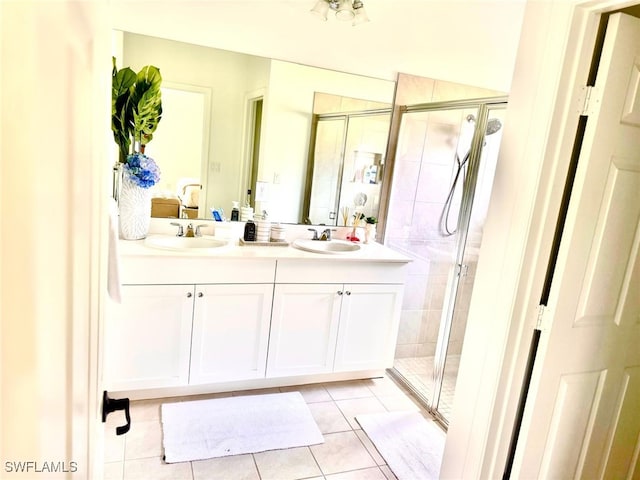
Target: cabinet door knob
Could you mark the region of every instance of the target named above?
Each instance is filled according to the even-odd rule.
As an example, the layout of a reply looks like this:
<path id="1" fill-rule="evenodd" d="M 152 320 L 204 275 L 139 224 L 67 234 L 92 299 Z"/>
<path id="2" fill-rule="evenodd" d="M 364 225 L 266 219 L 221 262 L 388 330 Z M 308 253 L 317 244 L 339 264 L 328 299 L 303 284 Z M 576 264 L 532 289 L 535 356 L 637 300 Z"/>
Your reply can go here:
<path id="1" fill-rule="evenodd" d="M 198 292 L 198 297 L 201 298 L 204 296 L 203 292 Z"/>
<path id="2" fill-rule="evenodd" d="M 339 295 L 343 295 L 344 292 L 342 291 L 337 291 L 338 296 Z"/>
<path id="3" fill-rule="evenodd" d="M 190 292 L 188 292 L 186 296 L 188 297 L 186 298 L 190 298 L 192 297 L 192 293 Z"/>
<path id="4" fill-rule="evenodd" d="M 351 295 L 351 292 L 349 291 L 344 292 L 347 294 L 345 295 Z"/>

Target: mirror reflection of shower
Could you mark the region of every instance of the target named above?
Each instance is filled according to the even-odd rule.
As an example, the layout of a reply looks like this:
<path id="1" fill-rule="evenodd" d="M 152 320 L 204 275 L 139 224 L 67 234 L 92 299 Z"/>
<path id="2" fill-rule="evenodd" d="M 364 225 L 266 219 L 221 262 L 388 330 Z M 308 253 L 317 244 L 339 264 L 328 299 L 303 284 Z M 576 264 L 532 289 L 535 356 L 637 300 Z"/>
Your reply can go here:
<path id="1" fill-rule="evenodd" d="M 457 231 L 457 214 L 456 217 L 456 226 L 450 228 L 449 223 L 451 212 L 451 207 L 456 191 L 457 185 L 462 175 L 462 186 L 463 190 L 467 170 L 467 166 L 471 150 L 470 144 L 461 160 L 457 148 L 454 157 L 456 169 L 451 186 L 440 216 L 439 223 L 440 234 L 445 237 L 454 235 Z M 494 134 L 502 128 L 502 124 L 500 120 L 496 118 L 491 118 L 488 121 L 485 133 L 485 140 L 484 144 L 486 145 L 486 137 Z M 472 124 L 472 131 L 475 125 L 476 119 L 473 114 L 469 114 L 466 118 L 467 123 Z"/>

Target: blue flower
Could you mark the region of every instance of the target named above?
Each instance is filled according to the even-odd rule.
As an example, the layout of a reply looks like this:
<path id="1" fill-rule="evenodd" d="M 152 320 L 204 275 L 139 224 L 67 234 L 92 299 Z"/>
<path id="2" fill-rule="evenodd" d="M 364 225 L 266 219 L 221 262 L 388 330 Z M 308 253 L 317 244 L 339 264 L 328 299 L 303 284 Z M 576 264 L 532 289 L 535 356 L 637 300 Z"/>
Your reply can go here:
<path id="1" fill-rule="evenodd" d="M 127 156 L 127 159 L 124 165 L 124 170 L 129 173 L 130 178 L 134 181 L 134 183 L 143 188 L 150 188 L 158 182 L 160 178 L 160 171 L 157 165 L 153 159 L 141 153 L 134 153 Z"/>

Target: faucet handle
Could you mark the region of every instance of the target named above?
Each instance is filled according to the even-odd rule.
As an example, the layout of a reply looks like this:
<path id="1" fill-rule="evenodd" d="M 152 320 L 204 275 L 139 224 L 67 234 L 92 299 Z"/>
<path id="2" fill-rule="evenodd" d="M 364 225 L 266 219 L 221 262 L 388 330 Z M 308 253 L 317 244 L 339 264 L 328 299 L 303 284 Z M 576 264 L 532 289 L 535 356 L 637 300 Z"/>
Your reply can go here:
<path id="1" fill-rule="evenodd" d="M 200 224 L 195 227 L 195 236 L 202 236 L 201 230 L 200 232 L 201 227 L 208 227 L 208 224 Z"/>
<path id="2" fill-rule="evenodd" d="M 177 222 L 171 222 L 170 225 L 176 226 L 178 227 L 178 231 L 176 235 L 176 236 L 180 237 L 184 236 L 184 234 L 183 225 Z"/>
<path id="3" fill-rule="evenodd" d="M 331 232 L 335 232 L 337 230 L 335 229 L 327 228 L 322 232 L 321 239 L 327 240 L 327 241 L 331 240 Z"/>
<path id="4" fill-rule="evenodd" d="M 313 232 L 313 236 L 312 240 L 317 240 L 319 239 L 317 230 L 312 228 L 308 228 L 309 231 Z"/>

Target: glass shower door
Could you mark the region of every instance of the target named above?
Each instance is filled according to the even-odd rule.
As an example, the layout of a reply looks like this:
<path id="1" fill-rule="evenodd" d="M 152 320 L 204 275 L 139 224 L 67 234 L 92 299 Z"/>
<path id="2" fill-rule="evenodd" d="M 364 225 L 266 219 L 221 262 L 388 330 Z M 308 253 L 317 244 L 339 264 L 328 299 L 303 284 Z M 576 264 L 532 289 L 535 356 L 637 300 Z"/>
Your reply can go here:
<path id="1" fill-rule="evenodd" d="M 453 300 L 451 306 L 452 313 L 449 328 L 441 325 L 443 332 L 440 351 L 435 355 L 443 359 L 442 372 L 434 390 L 440 393 L 433 397 L 432 408 L 446 424 L 450 418 L 464 336 L 466 329 L 481 241 L 483 226 L 485 222 L 501 139 L 505 113 L 504 107 L 487 107 L 485 133 L 477 147 L 477 154 L 470 160 L 476 163 L 474 171 L 470 172 L 470 178 L 466 180 L 473 183 L 465 189 L 466 210 L 469 212 L 461 220 L 461 230 L 459 262 L 455 265 L 456 287 L 452 292 Z"/>
<path id="2" fill-rule="evenodd" d="M 468 118 L 478 117 L 478 106 L 464 108 L 446 108 L 409 111 L 403 114 L 399 131 L 385 243 L 413 258 L 407 282 L 394 365 L 394 370 L 428 406 L 437 405 L 442 364 L 437 353 L 450 311 L 450 293 L 457 283 L 455 266 L 459 242 L 458 218 L 462 200 L 462 188 L 468 165 L 471 142 L 475 126 Z"/>
<path id="3" fill-rule="evenodd" d="M 342 174 L 345 141 L 347 126 L 347 118 L 343 116 L 332 118 L 317 122 L 315 133 L 315 140 L 313 144 L 313 171 L 311 183 L 308 214 L 305 219 L 305 223 L 319 225 L 335 225 L 338 208 L 340 185 Z"/>
<path id="4" fill-rule="evenodd" d="M 406 109 L 400 123 L 385 243 L 414 258 L 407 280 L 393 372 L 419 397 L 442 423 L 447 424 L 451 409 L 478 253 L 499 144 L 502 123 L 497 117 L 491 125 L 488 120 L 504 111 L 484 103 L 474 104 L 457 104 Z"/>

